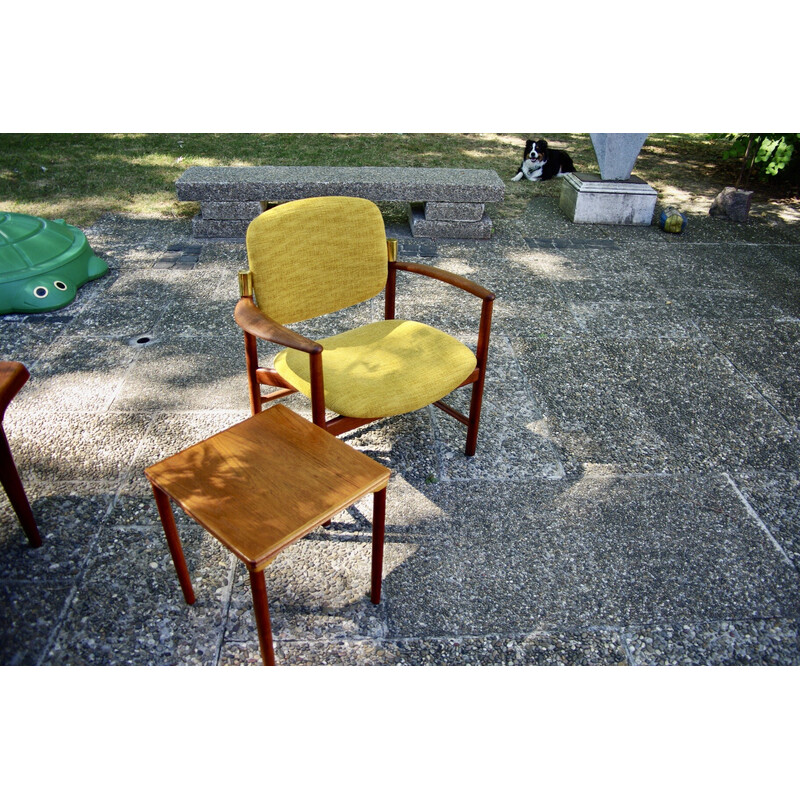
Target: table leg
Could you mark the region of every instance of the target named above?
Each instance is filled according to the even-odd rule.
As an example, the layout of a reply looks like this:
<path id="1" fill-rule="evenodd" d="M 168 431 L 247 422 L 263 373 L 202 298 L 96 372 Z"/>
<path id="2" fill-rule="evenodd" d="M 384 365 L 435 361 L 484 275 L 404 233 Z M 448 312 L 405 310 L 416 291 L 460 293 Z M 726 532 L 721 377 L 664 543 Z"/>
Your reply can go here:
<path id="1" fill-rule="evenodd" d="M 154 484 L 151 484 L 171 555 L 186 602 L 192 605 L 195 601 L 195 597 L 173 514 L 169 497 Z"/>
<path id="2" fill-rule="evenodd" d="M 5 489 L 12 506 L 32 547 L 38 547 L 42 544 L 39 532 L 33 514 L 18 473 L 4 431 L 0 427 L 0 481 Z"/>
<path id="3" fill-rule="evenodd" d="M 254 609 L 263 663 L 268 666 L 275 666 L 275 660 L 265 580 L 263 570 L 255 571 L 249 569 Z"/>
<path id="4" fill-rule="evenodd" d="M 374 605 L 380 603 L 383 562 L 385 527 L 386 487 L 381 490 L 374 494 L 372 549 L 372 571 L 371 600 Z"/>

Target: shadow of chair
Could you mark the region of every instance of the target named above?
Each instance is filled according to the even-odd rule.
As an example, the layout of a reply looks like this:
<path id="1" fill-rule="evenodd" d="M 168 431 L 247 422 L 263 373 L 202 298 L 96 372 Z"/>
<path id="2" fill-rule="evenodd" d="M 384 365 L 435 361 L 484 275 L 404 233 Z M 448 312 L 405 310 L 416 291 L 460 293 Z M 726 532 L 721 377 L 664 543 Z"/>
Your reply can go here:
<path id="1" fill-rule="evenodd" d="M 15 512 L 32 547 L 38 547 L 42 544 L 39 532 L 29 503 L 19 476 L 2 424 L 6 409 L 11 401 L 30 377 L 29 371 L 22 363 L 11 361 L 0 361 L 0 479 Z"/>
<path id="2" fill-rule="evenodd" d="M 397 241 L 387 240 L 382 215 L 375 204 L 365 199 L 333 196 L 292 201 L 265 211 L 250 224 L 246 236 L 249 270 L 240 272 L 240 298 L 235 311 L 235 319 L 243 330 L 252 415 L 262 410 L 263 404 L 298 391 L 311 399 L 312 422 L 338 435 L 378 419 L 408 413 L 433 404 L 467 426 L 465 455 L 475 455 L 486 371 L 494 294 L 476 283 L 448 271 L 426 265 L 397 261 Z M 432 278 L 475 296 L 481 301 L 476 352 L 446 332 L 422 323 L 395 319 L 396 278 L 398 271 Z M 366 301 L 383 291 L 385 295 L 385 319 L 315 341 L 285 326 L 316 318 Z M 472 385 L 468 416 L 442 401 L 454 389 Z M 285 348 L 275 357 L 273 368 L 260 368 L 256 340 L 264 340 Z M 261 385 L 274 390 L 262 396 Z"/>

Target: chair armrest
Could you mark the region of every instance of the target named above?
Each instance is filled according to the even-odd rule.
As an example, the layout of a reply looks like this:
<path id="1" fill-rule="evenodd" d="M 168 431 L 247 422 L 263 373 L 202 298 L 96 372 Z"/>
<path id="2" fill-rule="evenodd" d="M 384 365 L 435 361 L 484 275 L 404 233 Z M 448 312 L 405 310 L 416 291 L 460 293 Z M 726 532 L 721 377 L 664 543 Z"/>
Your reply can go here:
<path id="1" fill-rule="evenodd" d="M 397 261 L 392 263 L 399 270 L 422 275 L 439 280 L 474 295 L 483 300 L 495 300 L 495 294 L 484 287 L 468 279 L 443 269 L 424 264 Z"/>
<path id="2" fill-rule="evenodd" d="M 323 349 L 322 345 L 282 325 L 262 312 L 250 297 L 242 297 L 237 303 L 234 314 L 235 321 L 244 331 L 264 340 L 272 342 L 280 346 L 290 348 L 310 354 L 320 353 Z"/>
<path id="3" fill-rule="evenodd" d="M 389 279 L 387 283 L 386 306 L 386 319 L 394 319 L 395 313 L 395 270 L 400 270 L 421 275 L 439 280 L 471 294 L 482 300 L 476 354 L 478 366 L 482 376 L 485 372 L 488 351 L 493 304 L 496 295 L 484 287 L 468 279 L 443 269 L 418 263 L 390 261 Z"/>

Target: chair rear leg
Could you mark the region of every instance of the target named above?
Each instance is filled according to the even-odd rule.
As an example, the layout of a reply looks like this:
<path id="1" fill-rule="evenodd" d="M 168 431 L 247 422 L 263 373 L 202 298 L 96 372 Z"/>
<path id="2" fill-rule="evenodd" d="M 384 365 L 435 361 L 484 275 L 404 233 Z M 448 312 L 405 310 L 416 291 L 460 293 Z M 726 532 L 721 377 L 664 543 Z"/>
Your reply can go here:
<path id="1" fill-rule="evenodd" d="M 374 494 L 373 507 L 372 558 L 371 573 L 371 603 L 376 604 L 380 603 L 381 593 L 384 551 L 385 529 L 386 499 L 387 489 L 385 487 Z"/>

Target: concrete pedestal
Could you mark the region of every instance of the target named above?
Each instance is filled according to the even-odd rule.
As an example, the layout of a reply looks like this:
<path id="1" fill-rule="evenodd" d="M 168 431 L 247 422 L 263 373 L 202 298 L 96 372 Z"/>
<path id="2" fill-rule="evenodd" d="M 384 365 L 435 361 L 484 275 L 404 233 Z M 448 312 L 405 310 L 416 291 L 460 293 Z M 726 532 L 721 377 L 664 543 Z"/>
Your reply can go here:
<path id="1" fill-rule="evenodd" d="M 656 190 L 639 178 L 631 177 L 624 181 L 604 180 L 598 175 L 579 173 L 568 173 L 562 179 L 562 188 L 560 198 L 560 208 L 570 220 L 577 223 L 613 224 L 628 225 L 651 225 L 657 197 Z"/>

